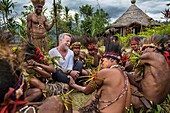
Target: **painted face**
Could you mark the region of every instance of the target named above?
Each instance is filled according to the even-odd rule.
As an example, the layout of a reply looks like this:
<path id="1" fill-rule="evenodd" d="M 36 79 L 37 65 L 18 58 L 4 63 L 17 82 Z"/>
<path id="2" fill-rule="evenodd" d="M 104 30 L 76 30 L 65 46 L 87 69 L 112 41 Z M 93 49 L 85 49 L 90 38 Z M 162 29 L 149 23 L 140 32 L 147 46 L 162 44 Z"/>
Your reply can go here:
<path id="1" fill-rule="evenodd" d="M 36 54 L 35 52 L 34 59 L 38 62 L 42 62 L 44 60 L 44 56 L 43 53 L 42 53 L 40 48 L 38 46 L 36 49 Z"/>
<path id="2" fill-rule="evenodd" d="M 35 9 L 37 14 L 40 14 L 42 11 L 43 7 L 41 6 L 36 6 Z"/>
<path id="3" fill-rule="evenodd" d="M 166 50 L 169 51 L 170 51 L 170 42 L 167 42 L 166 45 Z"/>
<path id="4" fill-rule="evenodd" d="M 74 48 L 72 49 L 75 55 L 79 55 L 80 51 L 80 48 L 76 47 L 78 48 Z"/>
<path id="5" fill-rule="evenodd" d="M 109 61 L 110 62 L 109 58 L 105 57 L 100 60 L 102 60 L 101 63 L 101 69 L 108 68 L 109 68 L 109 63 L 110 65 Z"/>
<path id="6" fill-rule="evenodd" d="M 88 53 L 93 56 L 95 53 L 95 49 L 88 49 Z"/>
<path id="7" fill-rule="evenodd" d="M 137 51 L 138 49 L 138 45 L 136 44 L 131 44 L 131 46 L 132 50 Z"/>

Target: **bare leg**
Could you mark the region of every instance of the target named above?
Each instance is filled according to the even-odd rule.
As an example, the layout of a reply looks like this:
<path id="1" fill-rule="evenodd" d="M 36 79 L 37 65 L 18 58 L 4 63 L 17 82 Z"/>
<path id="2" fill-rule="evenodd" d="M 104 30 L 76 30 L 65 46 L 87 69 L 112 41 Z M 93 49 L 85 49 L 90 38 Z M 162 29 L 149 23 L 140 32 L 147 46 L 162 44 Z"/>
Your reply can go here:
<path id="1" fill-rule="evenodd" d="M 84 69 L 82 69 L 82 74 L 83 76 L 87 76 L 89 73 Z"/>
<path id="2" fill-rule="evenodd" d="M 132 97 L 131 101 L 134 108 L 137 109 L 144 107 L 144 106 L 140 100 L 138 99 L 140 98 L 132 95 Z"/>
<path id="3" fill-rule="evenodd" d="M 25 100 L 29 101 L 27 102 L 37 101 L 42 95 L 42 93 L 40 89 L 36 88 L 33 88 L 26 91 L 26 96 Z"/>
<path id="4" fill-rule="evenodd" d="M 38 107 L 39 111 L 38 109 L 38 113 L 63 113 L 64 109 L 64 105 L 62 100 L 60 96 L 54 96 L 47 98 L 42 105 Z"/>
<path id="5" fill-rule="evenodd" d="M 73 113 L 80 113 L 77 111 L 73 111 Z"/>
<path id="6" fill-rule="evenodd" d="M 30 84 L 33 86 L 42 90 L 45 89 L 45 84 L 40 81 L 40 80 L 36 78 L 32 78 L 30 81 Z"/>

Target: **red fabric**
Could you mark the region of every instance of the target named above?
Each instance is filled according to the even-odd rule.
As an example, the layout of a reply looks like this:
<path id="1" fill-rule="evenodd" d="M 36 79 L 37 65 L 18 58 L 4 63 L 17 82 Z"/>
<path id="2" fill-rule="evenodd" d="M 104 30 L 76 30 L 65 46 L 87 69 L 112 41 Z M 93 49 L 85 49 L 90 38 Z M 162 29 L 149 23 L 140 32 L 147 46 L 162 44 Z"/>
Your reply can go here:
<path id="1" fill-rule="evenodd" d="M 121 58 L 122 63 L 129 61 L 129 57 L 126 55 Z"/>
<path id="2" fill-rule="evenodd" d="M 9 91 L 5 94 L 4 98 L 4 102 L 0 105 L 4 107 L 0 110 L 0 113 L 15 113 L 16 109 L 17 106 L 20 105 L 27 104 L 27 101 L 23 100 L 17 100 L 13 101 L 10 97 L 14 90 L 14 88 L 9 88 Z"/>
<path id="3" fill-rule="evenodd" d="M 105 52 L 105 54 L 115 55 L 117 53 L 113 52 Z"/>
<path id="4" fill-rule="evenodd" d="M 131 44 L 139 44 L 139 42 L 135 40 L 131 40 Z"/>
<path id="5" fill-rule="evenodd" d="M 170 53 L 168 51 L 164 51 L 164 55 L 167 62 L 170 67 Z M 169 57 L 169 58 L 168 59 L 168 57 Z"/>
<path id="6" fill-rule="evenodd" d="M 43 60 L 44 58 L 44 56 L 41 51 L 39 47 L 37 47 L 36 50 L 36 54 L 34 56 L 37 62 L 38 61 L 39 62 Z"/>
<path id="7" fill-rule="evenodd" d="M 90 50 L 95 48 L 96 44 L 92 43 L 93 44 L 88 44 L 87 49 Z"/>

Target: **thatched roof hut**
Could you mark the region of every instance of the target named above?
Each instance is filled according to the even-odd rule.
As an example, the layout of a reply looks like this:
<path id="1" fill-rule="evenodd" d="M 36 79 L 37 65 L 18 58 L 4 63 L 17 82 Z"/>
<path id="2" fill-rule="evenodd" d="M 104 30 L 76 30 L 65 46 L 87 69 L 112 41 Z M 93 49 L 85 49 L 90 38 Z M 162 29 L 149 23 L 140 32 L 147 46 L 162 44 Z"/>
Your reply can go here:
<path id="1" fill-rule="evenodd" d="M 150 17 L 146 14 L 140 9 L 136 6 L 134 1 L 133 0 L 132 4 L 124 14 L 115 21 L 115 22 L 111 25 L 115 28 L 119 29 L 120 33 L 120 34 L 125 35 L 127 34 L 127 32 L 133 33 L 132 32 L 137 34 L 139 32 L 145 28 L 145 27 L 158 26 L 161 24 L 157 22 Z"/>

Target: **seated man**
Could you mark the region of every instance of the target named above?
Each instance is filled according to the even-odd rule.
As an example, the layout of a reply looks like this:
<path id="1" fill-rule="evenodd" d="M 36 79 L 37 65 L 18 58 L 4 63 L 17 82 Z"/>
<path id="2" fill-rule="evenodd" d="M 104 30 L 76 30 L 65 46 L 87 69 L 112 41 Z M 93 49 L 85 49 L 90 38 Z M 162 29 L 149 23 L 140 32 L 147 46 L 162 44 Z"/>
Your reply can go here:
<path id="1" fill-rule="evenodd" d="M 80 85 L 84 85 L 86 83 L 84 83 L 86 79 L 86 77 L 84 77 L 89 75 L 88 71 L 87 71 L 85 66 L 86 66 L 85 62 L 86 58 L 86 53 L 82 51 L 80 51 L 81 47 L 81 42 L 79 40 L 81 39 L 78 37 L 73 37 L 71 40 L 71 44 L 70 48 L 74 53 L 74 65 L 78 65 L 77 66 L 73 68 L 76 70 L 82 69 L 80 71 L 79 77 L 80 76 L 76 81 L 76 83 Z M 83 78 L 80 77 L 83 76 Z"/>
<path id="2" fill-rule="evenodd" d="M 154 35 L 148 38 L 147 38 L 143 45 L 142 49 L 142 53 L 138 60 L 140 60 L 140 64 L 138 66 L 135 70 L 135 74 L 130 76 L 134 76 L 133 77 L 134 79 L 131 78 L 131 80 L 129 79 L 132 85 L 136 86 L 136 89 L 135 86 L 132 90 L 132 103 L 134 108 L 138 110 L 141 108 L 149 109 L 163 102 L 166 98 L 170 90 L 170 69 L 161 49 L 160 49 L 159 45 L 161 37 Z M 139 73 L 138 75 L 139 70 L 141 72 L 140 76 L 140 80 L 135 78 L 139 78 Z"/>
<path id="3" fill-rule="evenodd" d="M 53 79 L 57 81 L 69 84 L 69 78 L 66 77 L 69 75 L 70 75 L 75 79 L 77 79 L 81 71 L 82 71 L 83 63 L 79 62 L 79 63 L 74 64 L 74 55 L 73 51 L 69 49 L 69 48 L 71 41 L 71 35 L 67 33 L 62 33 L 64 34 L 60 34 L 59 39 L 59 45 L 57 47 L 53 48 L 49 51 L 49 54 L 51 58 L 55 57 L 59 57 L 59 60 L 55 62 L 58 62 L 62 68 L 63 69 L 57 69 L 55 73 L 55 76 L 53 76 Z"/>
<path id="4" fill-rule="evenodd" d="M 27 73 L 30 75 L 27 75 L 27 80 L 29 84 L 30 87 L 29 88 L 26 92 L 26 100 L 29 101 L 35 101 L 39 100 L 42 96 L 42 95 L 46 98 L 51 96 L 54 95 L 61 95 L 65 93 L 66 93 L 67 89 L 68 89 L 68 85 L 63 83 L 60 83 L 52 79 L 53 74 L 56 72 L 56 69 L 52 66 L 44 64 L 42 63 L 45 62 L 46 58 L 38 47 L 35 47 L 33 44 L 29 43 L 25 46 L 26 53 L 25 54 L 25 59 L 27 63 Z M 47 62 L 49 62 L 48 60 Z"/>
<path id="5" fill-rule="evenodd" d="M 87 48 L 88 51 L 86 61 L 86 67 L 93 70 L 96 69 L 97 69 L 97 67 L 99 64 L 101 58 L 102 57 L 98 54 L 99 50 L 97 46 L 97 40 L 93 37 L 84 37 L 82 41 L 83 46 Z"/>
<path id="6" fill-rule="evenodd" d="M 125 112 L 126 107 L 128 109 L 130 105 L 131 94 L 130 91 L 130 86 L 127 75 L 123 72 L 122 67 L 119 65 L 118 64 L 120 60 L 119 51 L 117 45 L 113 43 L 110 43 L 109 46 L 106 47 L 105 53 L 103 56 L 102 60 L 101 69 L 97 74 L 92 77 L 94 77 L 92 81 L 90 81 L 88 85 L 85 87 L 80 86 L 75 83 L 71 76 L 69 76 L 70 80 L 70 86 L 86 94 L 89 94 L 97 90 L 96 94 L 91 99 L 87 104 L 85 107 L 79 109 L 79 111 L 75 111 L 75 113 L 121 113 Z"/>

